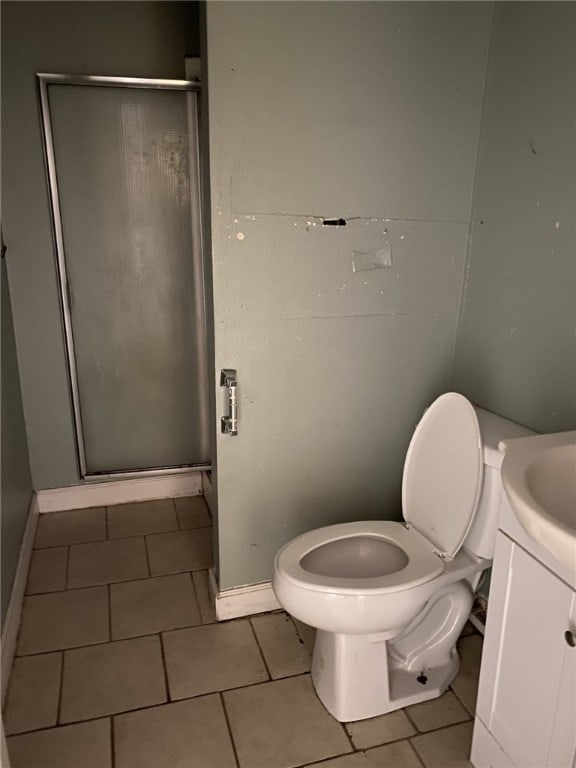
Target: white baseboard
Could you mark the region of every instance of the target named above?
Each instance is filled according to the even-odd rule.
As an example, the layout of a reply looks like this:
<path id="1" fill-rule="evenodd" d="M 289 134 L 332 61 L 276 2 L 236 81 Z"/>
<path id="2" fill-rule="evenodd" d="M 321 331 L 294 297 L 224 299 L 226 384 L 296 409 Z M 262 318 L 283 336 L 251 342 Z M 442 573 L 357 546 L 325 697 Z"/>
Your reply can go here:
<path id="1" fill-rule="evenodd" d="M 223 621 L 244 616 L 276 610 L 281 608 L 273 592 L 271 582 L 264 582 L 250 585 L 246 585 L 226 590 L 219 591 L 213 567 L 209 572 L 209 579 L 210 593 L 215 605 L 216 616 L 218 621 Z"/>
<path id="2" fill-rule="evenodd" d="M 44 513 L 151 500 L 202 494 L 202 473 L 198 470 L 187 472 L 112 481 L 86 482 L 73 486 L 55 489 L 41 490 L 37 492 L 39 513 Z"/>
<path id="3" fill-rule="evenodd" d="M 30 504 L 16 569 L 10 598 L 2 630 L 1 668 L 2 684 L 1 690 L 2 704 L 4 704 L 10 674 L 15 654 L 29 567 L 33 549 L 33 543 L 39 514 L 37 494 L 33 494 Z"/>

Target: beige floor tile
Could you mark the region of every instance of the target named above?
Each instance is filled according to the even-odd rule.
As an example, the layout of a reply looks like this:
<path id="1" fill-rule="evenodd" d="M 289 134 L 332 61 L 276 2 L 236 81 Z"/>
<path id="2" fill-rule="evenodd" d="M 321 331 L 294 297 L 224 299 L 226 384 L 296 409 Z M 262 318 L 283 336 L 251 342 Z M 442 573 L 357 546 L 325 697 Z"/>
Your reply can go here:
<path id="1" fill-rule="evenodd" d="M 141 578 L 149 576 L 145 542 L 143 537 L 134 537 L 102 542 L 76 545 L 70 547 L 68 576 L 68 588 L 105 584 Z"/>
<path id="2" fill-rule="evenodd" d="M 179 525 L 181 529 L 192 529 L 204 527 L 212 525 L 211 517 L 206 503 L 202 495 L 190 497 L 176 498 L 173 500 L 178 518 Z"/>
<path id="3" fill-rule="evenodd" d="M 3 715 L 4 719 L 5 732 L 9 735 L 53 726 L 57 724 L 62 656 L 60 652 L 27 657 L 16 658 L 12 670 L 6 704 Z"/>
<path id="4" fill-rule="evenodd" d="M 415 737 L 411 741 L 427 768 L 472 768 L 469 758 L 472 738 L 473 722 L 468 722 Z"/>
<path id="5" fill-rule="evenodd" d="M 115 717 L 114 721 L 115 735 L 115 768 L 236 768 L 236 763 L 220 697 L 213 694 L 206 696 Z"/>
<path id="6" fill-rule="evenodd" d="M 111 745 L 111 728 L 108 718 L 74 725 L 50 729 L 8 738 L 8 748 L 12 768 L 112 768 Z"/>
<path id="7" fill-rule="evenodd" d="M 151 573 L 153 576 L 186 571 L 205 570 L 212 565 L 213 557 L 212 527 L 191 530 L 165 533 L 151 535 L 146 537 L 150 562 Z"/>
<path id="8" fill-rule="evenodd" d="M 108 597 L 106 587 L 97 587 L 26 597 L 24 603 L 17 652 L 22 655 L 51 651 L 105 642 L 109 639 Z"/>
<path id="9" fill-rule="evenodd" d="M 408 741 L 400 741 L 388 745 L 368 750 L 365 754 L 367 761 L 366 768 L 422 768 L 421 763 L 416 753 Z"/>
<path id="10" fill-rule="evenodd" d="M 103 540 L 106 538 L 106 523 L 104 506 L 86 509 L 40 514 L 34 544 L 35 548 L 57 546 Z"/>
<path id="11" fill-rule="evenodd" d="M 146 579 L 111 585 L 110 592 L 112 640 L 116 640 L 201 624 L 202 622 L 190 573 L 180 574 Z"/>
<path id="12" fill-rule="evenodd" d="M 316 633 L 316 629 L 305 624 L 297 619 L 293 618 L 294 623 L 298 633 L 309 653 L 312 654 L 314 647 Z"/>
<path id="13" fill-rule="evenodd" d="M 210 594 L 209 585 L 209 577 L 207 569 L 200 571 L 194 571 L 192 574 L 194 585 L 202 619 L 203 624 L 214 623 L 216 620 L 216 616 L 214 602 Z"/>
<path id="14" fill-rule="evenodd" d="M 420 732 L 424 732 L 434 730 L 446 726 L 462 722 L 470 719 L 470 715 L 451 691 L 448 691 L 440 697 L 408 707 L 407 712 L 414 723 Z"/>
<path id="15" fill-rule="evenodd" d="M 171 699 L 179 699 L 216 691 L 257 683 L 268 679 L 268 675 L 248 620 L 242 620 L 220 624 L 206 625 L 166 633 L 162 635 Z"/>
<path id="16" fill-rule="evenodd" d="M 310 654 L 299 637 L 292 621 L 288 615 L 284 612 L 258 616 L 251 619 L 252 624 L 269 670 L 273 679 L 304 673 L 310 670 Z"/>
<path id="17" fill-rule="evenodd" d="M 135 503 L 127 503 L 108 507 L 108 537 L 111 539 L 141 535 L 145 534 L 178 530 L 178 522 L 171 498 Z"/>
<path id="18" fill-rule="evenodd" d="M 109 643 L 65 652 L 64 659 L 60 722 L 67 723 L 164 703 L 167 699 L 159 636 L 152 636 Z"/>
<path id="19" fill-rule="evenodd" d="M 313 691 L 310 675 L 302 675 L 227 692 L 223 696 L 241 768 L 288 768 L 353 751 L 343 727 L 328 714 Z"/>
<path id="20" fill-rule="evenodd" d="M 28 576 L 26 594 L 44 593 L 64 590 L 66 586 L 66 576 L 68 557 L 68 548 L 64 546 L 33 550 Z"/>
<path id="21" fill-rule="evenodd" d="M 358 749 L 363 749 L 406 738 L 415 734 L 415 729 L 402 709 L 384 715 L 360 721 L 347 723 L 346 727 L 354 745 Z"/>
<path id="22" fill-rule="evenodd" d="M 475 712 L 483 639 L 482 635 L 474 634 L 460 639 L 458 643 L 458 650 L 460 655 L 461 663 L 460 669 L 458 674 L 451 686 L 460 700 L 472 716 Z"/>

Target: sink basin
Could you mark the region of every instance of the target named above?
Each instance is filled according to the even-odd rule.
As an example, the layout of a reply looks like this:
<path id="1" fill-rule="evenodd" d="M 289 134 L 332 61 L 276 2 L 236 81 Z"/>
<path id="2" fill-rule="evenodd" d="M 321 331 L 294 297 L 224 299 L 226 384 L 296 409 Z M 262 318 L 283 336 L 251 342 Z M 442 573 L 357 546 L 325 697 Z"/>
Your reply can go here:
<path id="1" fill-rule="evenodd" d="M 503 441 L 500 447 L 506 451 L 501 471 L 503 484 L 515 515 L 522 526 L 568 573 L 571 579 L 576 579 L 576 431 L 540 435 Z"/>

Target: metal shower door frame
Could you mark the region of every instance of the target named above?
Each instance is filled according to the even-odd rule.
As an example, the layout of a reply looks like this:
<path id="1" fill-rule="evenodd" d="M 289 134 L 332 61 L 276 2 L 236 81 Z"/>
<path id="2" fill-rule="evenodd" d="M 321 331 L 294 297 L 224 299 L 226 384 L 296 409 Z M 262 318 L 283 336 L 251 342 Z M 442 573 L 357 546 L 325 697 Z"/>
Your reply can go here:
<path id="1" fill-rule="evenodd" d="M 50 199 L 60 298 L 64 330 L 67 363 L 69 376 L 78 461 L 81 478 L 87 480 L 121 479 L 188 472 L 192 469 L 205 470 L 210 468 L 210 463 L 200 463 L 174 467 L 165 467 L 90 474 L 87 470 L 72 322 L 72 318 L 65 253 L 48 89 L 49 85 L 93 86 L 182 91 L 188 94 L 186 102 L 188 137 L 188 153 L 191 188 L 191 204 L 192 252 L 195 280 L 196 315 L 195 320 L 201 332 L 203 350 L 199 357 L 201 390 L 200 399 L 205 405 L 200 412 L 201 431 L 208 437 L 208 399 L 204 272 L 202 254 L 202 246 L 198 112 L 196 97 L 200 90 L 200 83 L 196 81 L 182 80 L 37 73 L 44 149 Z"/>

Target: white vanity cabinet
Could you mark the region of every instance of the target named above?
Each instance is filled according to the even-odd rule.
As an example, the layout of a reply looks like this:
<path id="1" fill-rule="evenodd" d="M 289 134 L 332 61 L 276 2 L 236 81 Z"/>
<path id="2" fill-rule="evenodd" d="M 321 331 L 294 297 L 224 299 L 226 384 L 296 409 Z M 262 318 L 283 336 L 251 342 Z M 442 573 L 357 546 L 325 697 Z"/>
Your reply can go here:
<path id="1" fill-rule="evenodd" d="M 574 768 L 576 752 L 576 646 L 576 602 L 574 586 L 519 526 L 508 508 L 502 515 L 502 529 L 498 531 L 482 660 L 471 760 L 475 768 Z"/>

